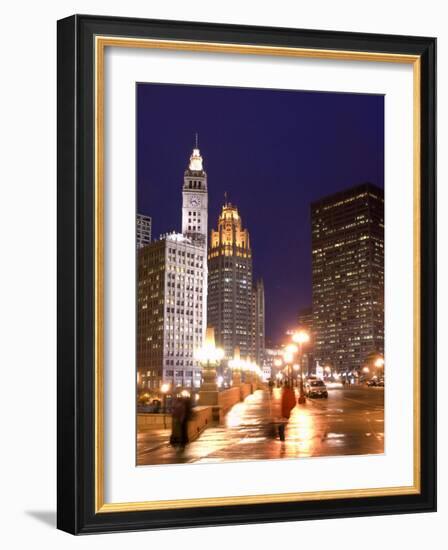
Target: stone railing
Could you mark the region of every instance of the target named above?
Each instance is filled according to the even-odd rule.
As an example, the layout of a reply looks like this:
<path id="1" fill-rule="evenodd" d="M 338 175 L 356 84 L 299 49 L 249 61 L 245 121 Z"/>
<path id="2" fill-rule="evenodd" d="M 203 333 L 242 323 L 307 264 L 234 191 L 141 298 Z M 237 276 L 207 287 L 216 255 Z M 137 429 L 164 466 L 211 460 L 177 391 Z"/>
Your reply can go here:
<path id="1" fill-rule="evenodd" d="M 188 435 L 189 441 L 193 441 L 208 427 L 212 424 L 213 420 L 213 412 L 212 407 L 202 406 L 198 406 L 193 409 L 193 415 L 192 419 L 188 422 Z"/>
<path id="2" fill-rule="evenodd" d="M 155 430 L 158 429 L 171 428 L 172 424 L 172 419 L 171 414 L 155 413 L 137 413 L 137 431 Z"/>
<path id="3" fill-rule="evenodd" d="M 213 423 L 213 411 L 212 407 L 206 406 L 198 406 L 193 408 L 192 417 L 188 423 L 188 433 L 189 441 L 193 441 L 208 427 Z M 172 417 L 170 414 L 154 413 L 137 413 L 137 431 L 142 432 L 154 430 L 167 429 L 171 430 L 172 426 Z"/>
<path id="4" fill-rule="evenodd" d="M 231 387 L 231 388 L 218 392 L 218 406 L 221 407 L 221 411 L 223 415 L 227 413 L 230 408 L 241 400 L 240 393 L 240 389 L 237 387 Z"/>
<path id="5" fill-rule="evenodd" d="M 246 397 L 252 393 L 252 385 L 249 383 L 241 383 L 240 387 L 239 385 L 240 395 L 240 400 L 243 401 L 247 398 Z"/>

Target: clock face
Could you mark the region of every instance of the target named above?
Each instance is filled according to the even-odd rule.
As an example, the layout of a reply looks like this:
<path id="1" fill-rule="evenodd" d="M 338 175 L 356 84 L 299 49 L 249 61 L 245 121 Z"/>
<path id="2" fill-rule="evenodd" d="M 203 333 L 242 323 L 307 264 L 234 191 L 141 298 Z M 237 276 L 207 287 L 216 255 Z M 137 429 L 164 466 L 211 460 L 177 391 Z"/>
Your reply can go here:
<path id="1" fill-rule="evenodd" d="M 194 207 L 198 207 L 201 205 L 201 201 L 200 197 L 196 196 L 192 196 L 189 202 L 190 206 Z"/>

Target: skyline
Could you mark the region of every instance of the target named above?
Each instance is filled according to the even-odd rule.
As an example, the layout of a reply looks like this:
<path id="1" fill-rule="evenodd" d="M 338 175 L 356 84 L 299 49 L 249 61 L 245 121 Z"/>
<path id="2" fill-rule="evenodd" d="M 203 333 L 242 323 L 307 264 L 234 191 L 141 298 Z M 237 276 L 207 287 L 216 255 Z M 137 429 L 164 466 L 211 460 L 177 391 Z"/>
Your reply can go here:
<path id="1" fill-rule="evenodd" d="M 216 227 L 226 191 L 229 202 L 237 206 L 245 226 L 249 230 L 253 251 L 254 279 L 263 278 L 266 295 L 266 335 L 268 340 L 279 341 L 286 330 L 296 326 L 299 309 L 311 305 L 311 238 L 310 205 L 313 201 L 367 181 L 384 188 L 384 96 L 318 92 L 288 91 L 175 85 L 139 84 L 137 88 L 137 149 L 138 212 L 152 217 L 154 237 L 173 230 L 180 231 L 179 213 L 182 199 L 183 176 L 197 133 L 209 184 L 209 230 Z"/>

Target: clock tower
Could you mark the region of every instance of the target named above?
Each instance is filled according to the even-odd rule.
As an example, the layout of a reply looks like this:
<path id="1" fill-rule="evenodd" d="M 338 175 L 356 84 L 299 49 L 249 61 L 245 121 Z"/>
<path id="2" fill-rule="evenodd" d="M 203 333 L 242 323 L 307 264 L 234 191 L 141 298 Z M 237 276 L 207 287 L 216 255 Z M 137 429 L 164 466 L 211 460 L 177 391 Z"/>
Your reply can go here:
<path id="1" fill-rule="evenodd" d="M 189 165 L 184 174 L 183 194 L 182 217 L 182 233 L 191 239 L 194 243 L 203 245 L 206 250 L 207 244 L 208 216 L 208 206 L 207 175 L 203 168 L 203 162 L 198 145 L 196 135 L 196 143 L 190 158 Z"/>

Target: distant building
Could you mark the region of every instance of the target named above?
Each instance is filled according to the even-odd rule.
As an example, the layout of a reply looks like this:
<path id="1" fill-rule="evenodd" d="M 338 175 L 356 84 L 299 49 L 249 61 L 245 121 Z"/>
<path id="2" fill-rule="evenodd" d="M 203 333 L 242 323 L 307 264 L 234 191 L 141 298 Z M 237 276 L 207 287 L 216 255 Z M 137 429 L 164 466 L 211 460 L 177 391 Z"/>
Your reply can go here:
<path id="1" fill-rule="evenodd" d="M 265 297 L 263 280 L 259 279 L 253 286 L 252 293 L 252 303 L 253 329 L 252 327 L 254 341 L 252 347 L 255 361 L 260 367 L 264 364 L 265 346 Z"/>
<path id="2" fill-rule="evenodd" d="M 265 348 L 265 357 L 264 368 L 266 368 L 266 372 L 270 371 L 270 377 L 274 380 L 279 372 L 281 372 L 284 367 L 283 362 L 283 357 L 284 351 L 281 347 L 277 347 Z M 277 360 L 279 364 L 277 366 Z"/>
<path id="3" fill-rule="evenodd" d="M 237 347 L 243 359 L 250 357 L 253 361 L 255 357 L 253 329 L 254 325 L 253 316 L 254 306 L 253 302 L 252 269 L 252 255 L 248 230 L 243 228 L 242 221 L 237 208 L 229 203 L 225 203 L 218 220 L 218 229 L 211 231 L 208 259 L 208 304 L 207 319 L 208 325 L 214 328 L 217 345 L 224 348 L 226 359 L 232 358 Z"/>
<path id="4" fill-rule="evenodd" d="M 201 383 L 201 367 L 194 357 L 195 350 L 203 346 L 206 328 L 207 294 L 207 182 L 199 150 L 196 146 L 191 156 L 189 166 L 184 175 L 183 194 L 182 223 L 185 234 L 172 233 L 138 250 L 138 279 L 137 300 L 138 304 L 137 327 L 137 346 L 138 388 L 159 391 L 162 384 L 167 382 L 176 387 L 199 387 Z"/>
<path id="5" fill-rule="evenodd" d="M 151 217 L 141 214 L 137 214 L 136 219 L 136 245 L 138 249 L 146 245 L 151 243 L 152 229 L 152 221 Z"/>
<path id="6" fill-rule="evenodd" d="M 272 378 L 272 371 L 271 367 L 264 364 L 262 368 L 262 373 L 263 381 L 267 382 L 268 381 Z"/>
<path id="7" fill-rule="evenodd" d="M 324 366 L 329 365 L 338 372 L 359 369 L 370 353 L 384 353 L 384 192 L 377 187 L 367 183 L 327 197 L 315 202 L 311 206 L 312 244 L 313 324 L 315 360 Z"/>

